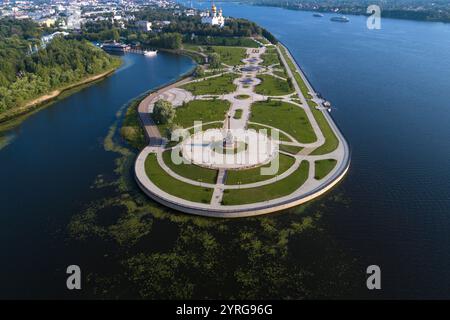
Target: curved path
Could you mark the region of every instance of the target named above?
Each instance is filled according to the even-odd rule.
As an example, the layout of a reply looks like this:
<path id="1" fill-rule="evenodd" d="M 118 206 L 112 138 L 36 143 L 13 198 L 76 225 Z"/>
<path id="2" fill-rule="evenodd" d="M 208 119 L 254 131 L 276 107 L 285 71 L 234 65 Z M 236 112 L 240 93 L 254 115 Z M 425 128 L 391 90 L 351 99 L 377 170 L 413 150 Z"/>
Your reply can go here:
<path id="1" fill-rule="evenodd" d="M 280 175 L 264 180 L 248 184 L 230 185 L 225 185 L 226 169 L 219 169 L 216 183 L 204 183 L 181 176 L 170 169 L 164 162 L 162 155 L 165 142 L 151 118 L 152 105 L 160 98 L 170 100 L 176 106 L 193 99 L 209 100 L 213 98 L 227 100 L 232 104 L 228 112 L 233 116 L 237 110 L 241 110 L 242 116 L 238 119 L 230 118 L 230 129 L 245 129 L 248 125 L 251 112 L 251 106 L 255 101 L 265 101 L 269 97 L 254 93 L 255 86 L 259 84 L 258 74 L 266 74 L 280 78 L 273 74 L 273 66 L 258 70 L 247 70 L 238 72 L 241 76 L 234 80 L 237 87 L 236 91 L 228 94 L 218 95 L 202 95 L 194 97 L 188 92 L 178 87 L 187 83 L 200 81 L 219 76 L 223 73 L 196 79 L 188 78 L 157 91 L 146 98 L 139 105 L 139 114 L 149 140 L 149 146 L 142 150 L 135 163 L 135 176 L 140 187 L 151 198 L 169 207 L 183 212 L 200 215 L 218 217 L 240 217 L 258 215 L 286 209 L 303 203 L 321 195 L 330 189 L 342 179 L 346 173 L 350 164 L 349 149 L 347 143 L 327 111 L 317 108 L 323 113 L 339 142 L 338 147 L 331 153 L 320 155 L 310 155 L 313 151 L 325 143 L 325 138 L 313 114 L 294 77 L 293 72 L 299 73 L 307 86 L 313 101 L 321 101 L 314 91 L 304 75 L 286 48 L 287 55 L 294 63 L 296 70 L 290 70 L 286 60 L 277 45 L 281 60 L 294 86 L 295 92 L 287 95 L 275 97 L 283 101 L 288 102 L 304 110 L 317 138 L 316 142 L 305 144 L 300 142 L 287 133 L 277 128 L 262 124 L 266 127 L 278 130 L 292 141 L 277 141 L 283 145 L 297 146 L 304 148 L 296 155 L 278 151 L 296 158 L 294 164 Z M 250 204 L 238 205 L 223 205 L 221 202 L 225 189 L 244 189 L 262 187 L 282 180 L 288 177 L 297 170 L 303 161 L 309 162 L 309 174 L 307 179 L 297 190 L 290 194 L 279 198 Z M 145 160 L 150 153 L 156 153 L 158 164 L 171 177 L 188 184 L 205 187 L 213 189 L 213 195 L 210 203 L 198 203 L 176 197 L 159 188 L 150 180 L 145 171 Z M 335 168 L 324 178 L 320 180 L 315 180 L 315 161 L 333 159 L 337 161 Z M 265 51 L 265 46 L 258 49 L 247 48 L 247 58 L 243 59 L 244 67 L 257 66 L 263 61 L 261 56 Z M 238 98 L 237 95 L 247 95 L 247 99 Z M 251 79 L 250 85 L 243 82 L 247 79 Z M 224 73 L 231 72 L 228 68 Z M 295 93 L 299 98 L 294 98 Z"/>

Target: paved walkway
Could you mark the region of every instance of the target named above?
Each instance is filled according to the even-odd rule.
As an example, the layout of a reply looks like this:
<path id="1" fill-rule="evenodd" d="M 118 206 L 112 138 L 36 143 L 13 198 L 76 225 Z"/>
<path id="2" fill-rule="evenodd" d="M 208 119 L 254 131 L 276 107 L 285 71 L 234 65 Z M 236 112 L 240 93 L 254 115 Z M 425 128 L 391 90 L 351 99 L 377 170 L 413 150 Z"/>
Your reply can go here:
<path id="1" fill-rule="evenodd" d="M 203 95 L 194 97 L 188 92 L 177 87 L 190 82 L 195 82 L 219 76 L 223 73 L 196 79 L 189 78 L 162 89 L 152 94 L 141 102 L 139 106 L 139 113 L 149 140 L 149 147 L 145 148 L 139 155 L 135 165 L 135 173 L 139 184 L 146 194 L 158 201 L 172 208 L 189 213 L 209 216 L 224 217 L 236 217 L 256 215 L 285 209 L 305 202 L 324 193 L 337 183 L 345 175 L 349 165 L 349 152 L 347 143 L 329 115 L 327 111 L 322 111 L 339 141 L 338 148 L 330 153 L 322 155 L 310 155 L 314 150 L 325 143 L 325 138 L 285 59 L 277 45 L 281 60 L 294 86 L 295 93 L 277 97 L 276 98 L 295 105 L 304 110 L 317 138 L 316 142 L 305 144 L 301 143 L 284 131 L 280 131 L 292 141 L 279 141 L 280 144 L 302 147 L 303 149 L 296 155 L 288 154 L 295 157 L 294 165 L 278 176 L 265 180 L 253 183 L 240 185 L 225 185 L 226 169 L 218 169 L 217 182 L 213 184 L 196 181 L 180 176 L 171 170 L 164 162 L 162 156 L 164 140 L 161 136 L 156 126 L 151 119 L 151 107 L 154 102 L 161 98 L 169 100 L 176 106 L 193 99 L 211 100 L 214 95 Z M 247 205 L 225 206 L 221 204 L 224 192 L 228 189 L 238 189 L 253 188 L 271 184 L 286 178 L 298 169 L 303 160 L 309 162 L 309 176 L 306 182 L 297 190 L 291 194 L 280 198 Z M 255 93 L 255 88 L 260 82 L 257 74 L 268 74 L 278 78 L 285 79 L 273 73 L 275 65 L 259 69 L 240 71 L 240 77 L 234 80 L 237 87 L 236 91 L 232 93 L 216 96 L 216 98 L 230 101 L 230 123 L 231 129 L 244 129 L 248 126 L 251 110 L 251 106 L 254 102 L 267 100 L 268 96 L 260 95 Z M 158 164 L 171 176 L 183 182 L 197 186 L 213 188 L 213 195 L 210 204 L 197 203 L 175 197 L 156 187 L 146 175 L 143 165 L 149 153 L 157 153 Z M 315 180 L 315 160 L 335 159 L 339 163 L 324 179 Z M 262 61 L 261 55 L 265 53 L 265 47 L 257 48 L 247 48 L 247 57 L 242 61 L 244 67 L 258 67 Z M 313 100 L 320 102 L 321 100 L 316 94 L 297 65 L 295 72 L 299 73 L 307 85 Z M 242 116 L 236 119 L 233 117 L 237 110 L 241 110 Z M 233 72 L 232 68 L 227 66 L 225 72 Z M 249 84 L 244 82 L 250 78 Z M 288 56 L 294 61 L 288 51 Z M 296 93 L 299 98 L 293 98 Z M 269 128 L 280 129 L 264 125 Z M 280 153 L 289 154 L 281 150 Z"/>
<path id="2" fill-rule="evenodd" d="M 150 109 L 156 100 L 165 92 L 182 85 L 192 80 L 193 78 L 189 77 L 165 87 L 152 93 L 145 98 L 141 101 L 138 107 L 138 113 L 148 140 L 150 147 L 160 147 L 164 143 L 164 139 L 161 135 L 156 125 L 151 117 Z"/>

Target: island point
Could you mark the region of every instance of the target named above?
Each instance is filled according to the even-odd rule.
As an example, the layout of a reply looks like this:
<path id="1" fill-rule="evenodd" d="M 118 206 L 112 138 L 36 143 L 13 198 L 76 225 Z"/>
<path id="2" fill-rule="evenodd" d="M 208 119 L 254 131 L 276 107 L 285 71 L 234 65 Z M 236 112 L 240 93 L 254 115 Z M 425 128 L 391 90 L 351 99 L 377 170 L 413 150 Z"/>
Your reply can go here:
<path id="1" fill-rule="evenodd" d="M 345 176 L 350 164 L 349 146 L 329 114 L 330 106 L 312 87 L 286 47 L 280 43 L 274 44 L 262 37 L 252 39 L 256 45 L 252 47 L 199 46 L 191 45 L 186 49 L 205 60 L 192 74 L 182 80 L 155 91 L 142 100 L 138 106 L 138 112 L 149 143 L 138 155 L 134 167 L 136 181 L 145 194 L 163 205 L 182 212 L 197 215 L 228 218 L 252 216 L 270 213 L 294 207 L 320 196 L 332 188 Z"/>

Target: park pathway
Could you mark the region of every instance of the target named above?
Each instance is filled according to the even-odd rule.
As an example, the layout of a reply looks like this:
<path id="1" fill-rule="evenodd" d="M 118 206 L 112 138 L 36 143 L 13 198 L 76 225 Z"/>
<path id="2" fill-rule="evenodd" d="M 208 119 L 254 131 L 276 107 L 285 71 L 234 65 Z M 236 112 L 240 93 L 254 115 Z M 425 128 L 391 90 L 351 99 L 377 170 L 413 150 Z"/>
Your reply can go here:
<path id="1" fill-rule="evenodd" d="M 135 173 L 138 183 L 145 193 L 155 200 L 179 211 L 207 216 L 222 217 L 238 217 L 258 215 L 285 209 L 308 201 L 326 192 L 342 179 L 349 167 L 349 151 L 347 143 L 328 113 L 321 108 L 317 108 L 324 114 L 339 141 L 337 149 L 327 154 L 311 155 L 314 150 L 325 143 L 325 138 L 317 121 L 309 106 L 306 98 L 303 94 L 294 76 L 294 72 L 299 73 L 307 86 L 312 100 L 319 103 L 322 101 L 316 94 L 288 51 L 287 55 L 293 62 L 296 70 L 291 70 L 279 47 L 275 46 L 279 54 L 281 62 L 286 70 L 287 77 L 291 79 L 295 92 L 288 95 L 273 97 L 257 94 L 254 89 L 261 81 L 258 77 L 259 73 L 273 76 L 279 79 L 286 79 L 273 73 L 276 65 L 261 67 L 262 57 L 266 50 L 266 45 L 259 48 L 246 48 L 246 58 L 242 59 L 243 65 L 239 66 L 239 77 L 234 80 L 237 88 L 234 92 L 215 96 L 214 99 L 221 99 L 230 101 L 229 115 L 231 129 L 247 129 L 251 113 L 251 107 L 254 102 L 275 98 L 292 104 L 304 110 L 318 139 L 312 143 L 305 144 L 299 142 L 287 133 L 280 131 L 292 141 L 277 141 L 283 145 L 302 147 L 301 151 L 296 154 L 290 154 L 284 151 L 279 152 L 295 157 L 295 162 L 291 167 L 279 175 L 268 179 L 248 184 L 230 185 L 225 184 L 227 173 L 226 169 L 218 169 L 217 179 L 214 184 L 195 181 L 179 175 L 172 171 L 164 162 L 162 155 L 166 141 L 160 134 L 157 127 L 151 119 L 152 104 L 160 98 L 170 100 L 176 106 L 193 99 L 212 100 L 214 95 L 206 95 L 194 96 L 179 87 L 187 83 L 201 81 L 219 76 L 224 73 L 237 71 L 231 67 L 227 66 L 223 73 L 204 77 L 200 79 L 187 78 L 157 91 L 145 98 L 138 106 L 139 115 L 150 143 L 139 155 L 135 164 Z M 306 182 L 291 194 L 262 202 L 242 205 L 223 205 L 222 200 L 226 189 L 244 189 L 260 187 L 281 181 L 295 172 L 303 161 L 309 162 L 309 174 Z M 157 187 L 148 177 L 145 172 L 145 160 L 150 153 L 156 153 L 159 165 L 167 174 L 180 181 L 189 184 L 213 189 L 212 196 L 210 203 L 199 203 L 175 197 Z M 315 180 L 315 161 L 334 159 L 339 162 L 334 169 L 323 179 Z M 236 112 L 241 113 L 240 117 L 236 116 Z"/>

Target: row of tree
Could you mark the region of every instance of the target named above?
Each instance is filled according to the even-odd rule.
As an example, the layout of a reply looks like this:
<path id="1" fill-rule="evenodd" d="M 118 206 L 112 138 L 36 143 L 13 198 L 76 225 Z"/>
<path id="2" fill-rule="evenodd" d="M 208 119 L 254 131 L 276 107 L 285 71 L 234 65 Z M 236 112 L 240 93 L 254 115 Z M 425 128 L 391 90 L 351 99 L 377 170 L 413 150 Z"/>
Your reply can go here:
<path id="1" fill-rule="evenodd" d="M 263 35 L 271 42 L 276 43 L 275 37 L 266 30 L 260 27 L 253 22 L 243 19 L 237 19 L 231 18 L 227 19 L 224 27 L 220 28 L 206 24 L 202 24 L 200 16 L 190 16 L 176 15 L 174 11 L 169 9 L 148 8 L 136 13 L 136 20 L 141 20 L 152 21 L 154 24 L 154 31 L 143 31 L 136 27 L 133 21 L 125 23 L 125 28 L 121 28 L 117 22 L 113 22 L 109 20 L 94 22 L 89 22 L 83 25 L 80 35 L 77 37 L 93 41 L 122 40 L 129 43 L 141 45 L 145 47 L 155 47 L 171 49 L 180 49 L 182 41 L 192 43 L 214 45 L 230 45 L 234 46 L 247 45 L 241 41 L 246 37 Z M 161 21 L 169 21 L 169 24 L 161 24 Z"/>

